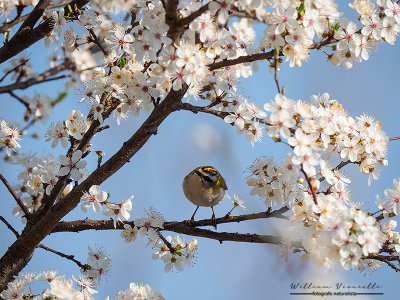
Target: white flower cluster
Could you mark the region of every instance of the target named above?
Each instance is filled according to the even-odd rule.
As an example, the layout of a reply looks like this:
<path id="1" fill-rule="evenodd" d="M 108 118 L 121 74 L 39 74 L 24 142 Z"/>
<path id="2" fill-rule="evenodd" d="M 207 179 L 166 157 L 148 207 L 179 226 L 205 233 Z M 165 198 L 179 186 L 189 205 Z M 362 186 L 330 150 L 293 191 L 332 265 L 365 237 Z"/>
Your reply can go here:
<path id="1" fill-rule="evenodd" d="M 335 53 L 329 57 L 330 62 L 336 65 L 342 63 L 347 68 L 351 68 L 354 62 L 358 62 L 362 60 L 368 60 L 370 51 L 375 50 L 379 42 L 386 42 L 393 45 L 400 30 L 400 8 L 399 4 L 391 0 L 379 0 L 375 1 L 378 6 L 377 8 L 372 0 L 357 0 L 348 5 L 358 12 L 360 21 L 362 25 L 359 29 L 356 24 L 345 19 L 341 20 L 339 30 L 335 32 L 334 37 L 338 42 Z"/>
<path id="2" fill-rule="evenodd" d="M 9 16 L 14 10 L 17 6 L 27 6 L 31 5 L 36 6 L 36 4 L 40 1 L 38 0 L 1 0 L 0 3 L 0 17 L 2 17 L 4 15 Z"/>
<path id="3" fill-rule="evenodd" d="M 153 247 L 159 249 L 152 255 L 153 259 L 162 259 L 165 264 L 164 271 L 167 272 L 171 271 L 175 267 L 179 271 L 183 271 L 185 267 L 191 267 L 195 255 L 198 248 L 198 244 L 196 239 L 192 238 L 188 243 L 184 242 L 182 235 L 175 236 L 177 237 L 167 236 L 166 239 L 168 245 L 161 240 L 157 240 Z"/>
<path id="4" fill-rule="evenodd" d="M 257 195 L 264 199 L 265 205 L 271 208 L 273 204 L 282 205 L 295 199 L 303 199 L 303 186 L 298 183 L 298 175 L 299 171 L 292 162 L 292 155 L 288 153 L 286 160 L 282 162 L 281 166 L 275 163 L 272 158 L 265 158 L 256 160 L 253 165 L 247 168 L 247 170 L 250 174 L 246 183 L 253 188 L 250 192 L 251 195 Z"/>
<path id="5" fill-rule="evenodd" d="M 13 187 L 20 197 L 21 200 L 30 212 L 34 212 L 40 205 L 39 196 L 41 194 L 45 194 L 49 195 L 56 184 L 58 182 L 59 176 L 64 176 L 70 174 L 72 180 L 81 181 L 85 177 L 86 168 L 86 161 L 82 160 L 81 161 L 82 151 L 78 150 L 73 153 L 71 157 L 67 156 L 59 156 L 59 162 L 56 162 L 52 155 L 48 155 L 41 158 L 38 158 L 33 155 L 22 155 L 13 159 L 13 162 L 22 166 L 24 170 L 18 174 L 19 184 Z M 21 207 L 17 206 L 13 210 L 13 214 L 19 216 L 24 217 Z M 27 194 L 27 196 L 22 195 Z"/>
<path id="6" fill-rule="evenodd" d="M 63 276 L 57 276 L 57 271 L 44 271 L 36 275 L 29 273 L 16 277 L 14 281 L 9 283 L 7 289 L 0 294 L 1 298 L 6 300 L 30 298 L 35 299 L 46 299 L 50 298 L 61 299 L 94 299 L 92 295 L 96 293 L 95 287 L 95 283 L 91 278 L 82 277 L 78 280 L 73 276 L 74 281 Z M 34 280 L 43 281 L 48 281 L 50 288 L 43 290 L 40 294 L 36 295 L 32 294 L 32 288 Z M 26 289 L 30 289 L 27 294 Z M 75 280 L 76 284 L 73 284 Z"/>
<path id="7" fill-rule="evenodd" d="M 159 1 L 149 2 L 142 7 L 140 2 L 136 3 L 136 9 L 141 11 L 137 15 L 133 28 L 125 24 L 110 24 L 105 30 L 107 34 L 104 39 L 110 51 L 105 60 L 110 68 L 109 72 L 105 67 L 98 67 L 82 73 L 80 78 L 87 83 L 84 90 L 85 95 L 81 101 L 106 93 L 109 99 L 119 101 L 120 105 L 115 109 L 113 114 L 117 119 L 118 124 L 130 114 L 137 115 L 141 109 L 146 112 L 152 109 L 155 103 L 165 96 L 170 89 L 177 90 L 187 84 L 188 88 L 187 95 L 197 97 L 201 93 L 204 86 L 211 86 L 220 95 L 229 95 L 236 90 L 236 80 L 240 77 L 248 77 L 251 73 L 251 66 L 240 64 L 226 69 L 216 70 L 211 73 L 208 68 L 208 64 L 254 53 L 251 45 L 255 35 L 250 22 L 246 20 L 235 22 L 230 29 L 219 29 L 212 24 L 213 12 L 207 11 L 193 21 L 183 35 L 180 42 L 173 45 L 171 39 L 166 35 L 169 29 L 165 21 L 165 10 Z M 80 54 L 86 53 L 85 47 L 79 45 L 77 36 L 72 28 L 65 32 L 64 39 L 64 48 L 72 52 L 72 60 L 77 63 L 83 60 L 89 68 L 94 66 L 92 57 L 88 54 L 84 60 Z M 180 8 L 181 15 L 187 15 L 201 3 L 196 2 Z M 84 18 L 85 14 L 92 14 L 91 10 L 81 12 L 79 19 Z M 203 44 L 197 43 L 195 37 L 198 33 Z M 79 55 L 75 55 L 76 50 L 79 46 Z M 88 28 L 89 21 L 83 24 Z"/>
<path id="8" fill-rule="evenodd" d="M 152 300 L 164 300 L 164 298 L 158 291 L 154 290 L 152 290 L 150 286 L 147 284 L 143 285 L 143 284 L 139 285 L 135 283 L 131 283 L 129 287 L 129 289 L 119 291 L 116 297 L 113 298 L 113 300 L 123 300 L 128 299 L 137 300 L 141 299 Z"/>
<path id="9" fill-rule="evenodd" d="M 192 238 L 188 243 L 184 242 L 183 238 L 180 234 L 176 237 L 168 236 L 164 240 L 159 232 L 163 227 L 165 220 L 162 215 L 150 207 L 149 211 L 145 210 L 147 217 L 135 219 L 134 222 L 134 227 L 128 224 L 124 224 L 124 229 L 121 233 L 121 237 L 127 242 L 131 242 L 135 240 L 138 235 L 142 237 L 146 235 L 152 247 L 159 249 L 152 255 L 153 259 L 162 259 L 165 264 L 164 270 L 167 272 L 171 271 L 174 265 L 177 270 L 182 271 L 185 266 L 191 267 L 192 261 L 195 257 L 195 253 L 198 248 L 197 241 L 196 239 Z"/>
<path id="10" fill-rule="evenodd" d="M 165 221 L 164 217 L 158 212 L 151 207 L 150 207 L 149 211 L 145 210 L 145 214 L 148 216 L 143 218 L 138 218 L 134 220 L 135 227 L 139 227 L 137 234 L 142 237 L 146 235 L 151 243 L 155 243 L 159 238 L 158 233 L 158 229 L 162 229 Z"/>
<path id="11" fill-rule="evenodd" d="M 86 213 L 91 206 L 92 206 L 94 212 L 102 212 L 102 206 L 104 205 L 108 208 L 102 213 L 106 216 L 112 216 L 114 219 L 114 226 L 115 228 L 118 221 L 129 220 L 130 216 L 130 212 L 132 209 L 132 200 L 134 197 L 133 195 L 129 198 L 125 200 L 120 203 L 113 203 L 108 201 L 109 195 L 104 191 L 100 191 L 100 187 L 97 185 L 92 185 L 87 193 L 85 191 L 80 200 L 82 203 L 81 210 Z"/>
<path id="12" fill-rule="evenodd" d="M 94 295 L 99 292 L 96 289 L 98 285 L 91 277 L 80 276 L 79 280 L 72 276 L 73 280 L 64 276 L 59 276 L 56 271 L 44 271 L 38 274 L 28 273 L 16 277 L 14 281 L 9 283 L 6 289 L 0 295 L 1 299 L 7 300 L 31 298 L 34 299 L 83 299 L 90 300 L 94 299 Z M 141 284 L 131 283 L 129 289 L 125 290 L 120 290 L 113 299 L 136 299 L 159 300 L 165 300 L 157 290 L 152 290 L 150 286 Z M 99 255 L 100 259 L 95 262 L 93 258 L 90 263 L 94 263 L 98 267 L 103 266 L 108 267 L 109 263 L 109 259 L 101 251 L 93 252 L 90 248 L 89 256 Z M 48 282 L 50 287 L 37 294 L 33 294 L 34 281 L 42 281 Z M 104 274 L 108 269 L 100 269 Z M 98 280 L 100 275 L 96 274 Z"/>
<path id="13" fill-rule="evenodd" d="M 242 97 L 238 97 L 232 101 L 227 100 L 223 101 L 223 109 L 231 108 L 235 112 L 227 115 L 224 119 L 225 122 L 235 125 L 238 134 L 245 132 L 246 139 L 254 146 L 254 143 L 260 141 L 263 135 L 263 131 L 264 127 L 260 125 L 259 120 L 267 116 L 265 112 L 259 109 L 255 104 L 248 101 Z"/>
<path id="14" fill-rule="evenodd" d="M 343 162 L 350 162 L 359 164 L 360 171 L 366 174 L 370 174 L 369 180 L 378 178 L 378 165 L 387 165 L 387 146 L 388 138 L 379 125 L 373 118 L 364 115 L 355 119 L 347 115 L 339 103 L 335 100 L 329 100 L 329 94 L 325 93 L 321 97 L 311 96 L 312 106 L 301 101 L 295 101 L 287 98 L 281 94 L 277 94 L 274 103 L 268 103 L 264 105 L 264 109 L 269 112 L 268 121 L 270 125 L 267 129 L 269 136 L 278 141 L 281 137 L 288 140 L 289 145 L 293 148 L 295 155 L 292 160 L 295 165 L 301 165 L 308 175 L 312 176 L 316 174 L 315 166 L 319 165 L 321 160 L 328 160 L 334 155 L 340 156 Z M 324 159 L 322 159 L 320 151 L 324 154 Z"/>
<path id="15" fill-rule="evenodd" d="M 362 264 L 362 259 L 366 258 L 371 254 L 377 254 L 382 247 L 382 245 L 385 240 L 385 235 L 380 228 L 380 224 L 376 221 L 375 217 L 371 216 L 357 208 L 348 207 L 345 203 L 331 194 L 318 193 L 316 197 L 317 204 L 311 195 L 305 195 L 304 200 L 299 202 L 295 201 L 292 208 L 294 212 L 293 225 L 300 233 L 297 237 L 302 237 L 303 246 L 307 253 L 304 258 L 311 258 L 317 265 L 329 268 L 339 263 L 347 270 L 353 267 L 360 267 Z"/>
<path id="16" fill-rule="evenodd" d="M 87 277 L 100 283 L 102 277 L 106 276 L 108 274 L 111 261 L 111 260 L 105 253 L 102 249 L 97 247 L 94 251 L 89 245 L 88 247 L 89 251 L 87 261 L 87 263 L 90 267 L 85 270 L 83 270 L 83 274 Z"/>
<path id="17" fill-rule="evenodd" d="M 11 79 L 12 81 L 16 81 L 16 80 L 20 81 L 28 79 L 34 77 L 38 75 L 38 73 L 33 71 L 32 64 L 27 57 L 28 56 L 24 53 L 18 56 L 18 57 L 10 59 L 9 61 L 11 65 L 8 67 L 4 69 L 4 73 L 7 73 L 12 74 Z"/>
<path id="18" fill-rule="evenodd" d="M 393 180 L 393 189 L 386 189 L 384 192 L 385 196 L 385 200 L 381 200 L 378 195 L 378 200 L 377 204 L 378 206 L 383 212 L 384 217 L 387 219 L 392 212 L 395 216 L 400 214 L 400 178 L 398 178 Z"/>
<path id="19" fill-rule="evenodd" d="M 23 97 L 23 100 L 27 102 L 29 106 L 29 110 L 28 108 L 26 115 L 26 119 L 27 117 L 28 119 L 31 114 L 35 119 L 44 121 L 50 117 L 52 105 L 52 101 L 50 97 L 44 94 L 40 94 L 36 92 L 33 98 L 30 98 L 26 96 Z"/>
<path id="20" fill-rule="evenodd" d="M 10 127 L 5 120 L 1 119 L 0 120 L 0 144 L 4 145 L 6 147 L 6 151 L 8 156 L 11 156 L 11 149 L 20 148 L 22 148 L 21 147 L 18 142 L 19 138 L 20 140 L 20 135 L 19 131 L 15 128 Z"/>
<path id="21" fill-rule="evenodd" d="M 64 15 L 64 8 L 61 8 L 58 12 L 54 10 L 49 14 L 53 20 L 53 27 L 51 33 L 44 38 L 44 44 L 47 49 L 50 45 L 50 42 L 54 44 L 58 44 L 61 36 L 63 27 L 65 26 L 66 22 Z M 44 15 L 47 16 L 48 12 L 45 12 Z"/>

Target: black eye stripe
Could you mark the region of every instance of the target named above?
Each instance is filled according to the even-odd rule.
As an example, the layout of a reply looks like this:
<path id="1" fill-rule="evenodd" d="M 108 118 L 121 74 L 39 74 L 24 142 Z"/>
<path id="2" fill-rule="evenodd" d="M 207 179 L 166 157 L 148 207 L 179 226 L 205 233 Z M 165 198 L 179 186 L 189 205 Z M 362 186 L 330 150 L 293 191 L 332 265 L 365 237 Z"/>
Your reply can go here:
<path id="1" fill-rule="evenodd" d="M 205 173 L 203 170 L 199 171 L 201 170 L 195 170 L 196 174 L 204 180 L 208 182 L 213 182 L 212 178 L 209 177 L 206 171 Z M 213 175 L 215 174 L 210 174 Z"/>
<path id="2" fill-rule="evenodd" d="M 202 176 L 203 179 L 208 182 L 213 182 L 213 181 L 210 177 L 206 176 Z"/>

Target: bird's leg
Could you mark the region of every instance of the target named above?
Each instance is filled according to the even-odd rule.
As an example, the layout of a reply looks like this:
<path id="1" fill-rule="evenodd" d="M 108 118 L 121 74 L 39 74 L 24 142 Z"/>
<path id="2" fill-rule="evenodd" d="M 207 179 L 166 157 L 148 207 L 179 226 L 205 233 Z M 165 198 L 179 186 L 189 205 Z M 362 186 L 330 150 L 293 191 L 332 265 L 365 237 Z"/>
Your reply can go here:
<path id="1" fill-rule="evenodd" d="M 212 215 L 211 220 L 215 228 L 216 230 L 217 228 L 217 224 L 215 214 L 213 209 L 213 205 L 211 208 L 212 210 Z"/>
<path id="2" fill-rule="evenodd" d="M 198 205 L 192 216 L 190 220 L 190 221 L 194 222 L 194 217 L 199 207 Z"/>

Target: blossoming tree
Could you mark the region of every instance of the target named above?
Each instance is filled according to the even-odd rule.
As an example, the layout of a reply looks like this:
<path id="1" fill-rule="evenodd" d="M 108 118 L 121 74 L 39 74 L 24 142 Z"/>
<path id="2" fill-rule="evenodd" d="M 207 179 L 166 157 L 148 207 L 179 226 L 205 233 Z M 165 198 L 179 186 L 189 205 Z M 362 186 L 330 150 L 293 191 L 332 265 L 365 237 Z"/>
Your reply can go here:
<path id="1" fill-rule="evenodd" d="M 295 252 L 323 267 L 339 265 L 344 268 L 373 269 L 385 265 L 399 272 L 400 241 L 394 218 L 400 211 L 400 180 L 396 179 L 372 212 L 365 211 L 350 201 L 349 187 L 351 182 L 342 172 L 342 167 L 353 167 L 368 176 L 368 181 L 377 180 L 379 168 L 387 165 L 387 144 L 391 141 L 376 120 L 368 115 L 350 116 L 337 100 L 330 99 L 328 94 L 312 95 L 308 101 L 289 99 L 279 81 L 279 72 L 282 64 L 300 68 L 317 50 L 326 54 L 327 62 L 339 67 L 350 68 L 364 60 L 383 43 L 394 44 L 400 29 L 400 5 L 394 0 L 357 0 L 349 5 L 359 14 L 357 20 L 350 21 L 343 17 L 332 0 L 227 0 L 209 1 L 157 0 L 55 1 L 0 0 L 1 31 L 4 35 L 4 43 L 0 49 L 0 59 L 5 73 L 1 80 L 0 93 L 6 93 L 25 106 L 24 126 L 16 127 L 11 120 L 2 119 L 0 126 L 1 151 L 7 162 L 19 165 L 21 170 L 14 180 L 0 176 L 16 205 L 13 214 L 20 217 L 25 227 L 20 233 L 1 215 L 1 220 L 16 237 L 0 260 L 0 287 L 2 299 L 21 299 L 24 295 L 38 298 L 91 299 L 97 291 L 96 284 L 110 265 L 110 258 L 103 251 L 91 248 L 85 264 L 70 256 L 41 243 L 49 234 L 95 230 L 121 230 L 121 238 L 130 243 L 138 236 L 147 238 L 154 251 L 153 258 L 163 260 L 166 272 L 191 266 L 199 245 L 193 236 L 222 241 L 275 244 L 288 252 Z M 131 220 L 132 196 L 123 201 L 116 201 L 100 186 L 138 153 L 171 113 L 182 110 L 206 114 L 230 124 L 253 145 L 265 137 L 287 145 L 287 157 L 279 164 L 269 157 L 257 159 L 248 169 L 247 183 L 251 188 L 251 193 L 265 200 L 265 211 L 233 216 L 233 209 L 245 204 L 239 196 L 232 196 L 233 208 L 226 215 L 216 219 L 216 224 L 275 218 L 286 220 L 296 232 L 286 236 L 235 233 L 203 229 L 214 224 L 212 220 L 170 222 L 153 208 L 147 209 L 145 217 Z M 68 119 L 49 124 L 45 140 L 52 148 L 63 147 L 65 152 L 57 158 L 52 155 L 24 154 L 25 130 L 40 121 L 46 122 L 53 110 L 62 101 L 71 101 Z M 23 269 L 35 253 L 35 248 L 41 248 L 73 261 L 79 266 L 83 276 L 73 281 L 50 271 L 33 274 L 23 273 Z M 260 61 L 267 61 L 277 92 L 269 95 L 274 101 L 253 103 L 238 92 L 238 81 L 258 71 Z M 122 140 L 118 151 L 110 155 L 94 149 L 92 138 L 112 126 L 117 126 L 141 113 L 147 118 L 128 140 Z M 31 69 L 31 59 L 19 54 L 42 39 L 45 47 L 55 48 L 48 70 L 38 74 Z M 149 286 L 132 283 L 128 289 L 119 291 L 115 299 L 162 299 L 162 295 Z M 63 80 L 80 91 L 81 97 L 61 95 L 53 100 L 40 87 L 43 82 Z M 80 205 L 83 219 L 68 221 L 61 220 Z M 111 217 L 100 220 L 88 220 L 83 214 L 89 210 Z M 31 287 L 35 280 L 49 281 L 49 288 L 34 292 Z M 91 103 L 88 111 L 78 111 L 78 102 Z M 34 97 L 21 96 L 22 90 L 35 89 Z M 97 167 L 90 169 L 87 160 L 96 161 Z"/>

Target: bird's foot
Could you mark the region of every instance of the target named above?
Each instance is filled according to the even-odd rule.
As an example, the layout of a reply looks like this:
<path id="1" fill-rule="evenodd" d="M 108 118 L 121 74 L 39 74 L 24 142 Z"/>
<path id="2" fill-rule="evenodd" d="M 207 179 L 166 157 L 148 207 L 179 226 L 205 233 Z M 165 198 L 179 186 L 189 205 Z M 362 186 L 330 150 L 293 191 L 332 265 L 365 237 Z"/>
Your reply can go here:
<path id="1" fill-rule="evenodd" d="M 211 218 L 211 221 L 215 229 L 216 231 L 217 229 L 217 221 L 215 215 L 213 214 Z"/>

